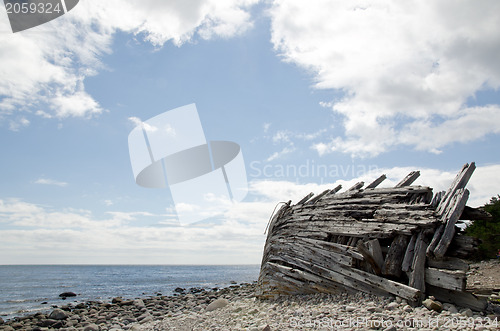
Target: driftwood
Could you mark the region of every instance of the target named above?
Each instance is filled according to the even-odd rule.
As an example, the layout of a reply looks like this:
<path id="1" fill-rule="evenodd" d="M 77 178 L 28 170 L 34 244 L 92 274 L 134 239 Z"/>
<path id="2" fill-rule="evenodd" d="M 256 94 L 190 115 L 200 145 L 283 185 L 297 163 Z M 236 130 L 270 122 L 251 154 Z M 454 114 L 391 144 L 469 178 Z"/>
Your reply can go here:
<path id="1" fill-rule="evenodd" d="M 490 216 L 483 211 L 465 206 L 469 195 L 466 185 L 475 168 L 474 163 L 464 165 L 446 192 L 437 192 L 434 196 L 431 187 L 411 185 L 421 174 L 417 171 L 412 172 L 394 187 L 377 188 L 387 177 L 382 175 L 363 189 L 364 183 L 360 182 L 340 194 L 340 186 L 326 190 L 315 196 L 311 193 L 295 204 L 284 204 L 272 217 L 269 225 L 257 290 L 258 297 L 265 298 L 304 293 L 331 293 L 360 291 L 378 295 L 394 295 L 406 299 L 410 304 L 417 305 L 427 295 L 434 295 L 437 299 L 480 310 L 484 309 L 486 302 L 465 291 L 467 263 L 459 258 L 469 257 L 477 248 L 477 240 L 458 234 L 455 225 L 459 219 L 486 219 Z"/>

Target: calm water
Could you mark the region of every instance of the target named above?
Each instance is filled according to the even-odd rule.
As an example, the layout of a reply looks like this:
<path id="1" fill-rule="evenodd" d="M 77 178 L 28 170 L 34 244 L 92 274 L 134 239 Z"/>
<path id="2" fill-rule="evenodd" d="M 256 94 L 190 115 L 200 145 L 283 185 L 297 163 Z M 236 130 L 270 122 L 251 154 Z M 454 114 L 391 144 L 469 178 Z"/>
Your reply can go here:
<path id="1" fill-rule="evenodd" d="M 128 298 L 154 296 L 158 293 L 165 295 L 171 295 L 176 287 L 182 287 L 188 289 L 192 287 L 199 287 L 208 288 L 229 286 L 231 281 L 239 283 L 256 281 L 259 273 L 259 265 L 226 266 L 79 266 L 66 266 L 0 266 L 0 315 L 4 320 L 17 316 L 48 310 L 54 305 L 62 305 L 71 302 L 82 302 L 90 300 L 106 301 L 117 296 Z M 69 298 L 64 301 L 58 297 L 60 293 L 69 291 L 79 294 L 74 298 Z"/>

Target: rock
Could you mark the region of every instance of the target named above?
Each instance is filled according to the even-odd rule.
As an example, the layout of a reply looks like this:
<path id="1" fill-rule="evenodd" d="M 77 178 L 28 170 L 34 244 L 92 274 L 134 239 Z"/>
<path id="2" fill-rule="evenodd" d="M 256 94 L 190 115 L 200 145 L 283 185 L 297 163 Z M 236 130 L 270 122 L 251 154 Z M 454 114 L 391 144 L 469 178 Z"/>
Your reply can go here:
<path id="1" fill-rule="evenodd" d="M 64 311 L 60 309 L 55 309 L 50 313 L 49 318 L 49 319 L 58 320 L 63 320 L 68 318 L 68 314 Z"/>
<path id="2" fill-rule="evenodd" d="M 100 329 L 98 325 L 94 324 L 90 324 L 86 326 L 83 330 L 84 331 L 100 331 Z"/>
<path id="3" fill-rule="evenodd" d="M 0 325 L 3 325 L 4 323 L 4 321 L 1 317 L 0 319 Z"/>
<path id="4" fill-rule="evenodd" d="M 118 304 L 122 302 L 124 300 L 120 297 L 116 297 L 112 299 L 112 303 L 114 304 Z"/>
<path id="5" fill-rule="evenodd" d="M 425 300 L 422 303 L 427 309 L 432 310 L 433 310 L 439 313 L 440 312 L 443 310 L 443 305 L 437 301 L 432 300 L 432 299 L 429 298 Z"/>
<path id="6" fill-rule="evenodd" d="M 133 305 L 138 308 L 144 308 L 145 306 L 144 301 L 141 299 L 137 299 L 133 301 Z"/>
<path id="7" fill-rule="evenodd" d="M 352 312 L 357 309 L 355 308 L 357 307 L 350 306 L 346 306 L 345 308 L 346 312 Z"/>
<path id="8" fill-rule="evenodd" d="M 390 310 L 394 310 L 398 308 L 399 304 L 396 302 L 393 302 L 389 303 L 386 307 Z"/>
<path id="9" fill-rule="evenodd" d="M 60 297 L 66 299 L 64 298 L 71 297 L 75 297 L 78 295 L 73 292 L 65 292 L 63 293 L 62 293 L 58 296 Z"/>
<path id="10" fill-rule="evenodd" d="M 388 327 L 383 330 L 384 331 L 395 331 L 398 329 L 393 325 L 392 325 Z"/>
<path id="11" fill-rule="evenodd" d="M 150 315 L 146 317 L 140 321 L 140 324 L 144 324 L 150 322 L 154 321 L 153 320 L 152 316 Z"/>
<path id="12" fill-rule="evenodd" d="M 181 294 L 185 292 L 185 288 L 183 288 L 177 287 L 174 291 L 174 292 L 178 293 L 182 293 Z"/>
<path id="13" fill-rule="evenodd" d="M 469 308 L 465 309 L 460 313 L 464 316 L 468 317 L 472 317 L 473 315 L 473 313 L 471 309 Z"/>
<path id="14" fill-rule="evenodd" d="M 220 298 L 212 302 L 206 307 L 206 311 L 212 311 L 217 309 L 222 308 L 228 305 L 229 303 L 228 299 Z"/>
<path id="15" fill-rule="evenodd" d="M 8 326 L 4 326 L 2 327 L 2 331 L 14 331 L 14 328 L 10 327 L 12 326 L 6 325 Z"/>
<path id="16" fill-rule="evenodd" d="M 444 309 L 448 311 L 453 314 L 454 314 L 458 313 L 458 309 L 452 304 L 446 303 L 444 304 L 443 305 Z"/>
<path id="17" fill-rule="evenodd" d="M 269 325 L 265 325 L 267 326 L 265 327 L 264 328 L 262 331 L 271 331 L 271 329 Z"/>
<path id="18" fill-rule="evenodd" d="M 44 327 L 49 327 L 57 323 L 57 320 L 53 319 L 43 319 L 45 320 L 40 320 L 37 324 L 37 326 Z"/>

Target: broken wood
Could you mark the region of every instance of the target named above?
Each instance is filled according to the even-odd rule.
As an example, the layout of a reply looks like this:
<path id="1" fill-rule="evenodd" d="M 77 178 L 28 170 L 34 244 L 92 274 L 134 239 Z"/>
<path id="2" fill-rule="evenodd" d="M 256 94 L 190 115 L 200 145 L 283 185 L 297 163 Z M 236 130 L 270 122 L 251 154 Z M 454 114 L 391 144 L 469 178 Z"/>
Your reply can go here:
<path id="1" fill-rule="evenodd" d="M 402 235 L 397 235 L 394 239 L 390 247 L 385 260 L 382 270 L 382 274 L 386 276 L 400 277 L 402 272 L 402 264 L 408 243 L 408 236 Z"/>
<path id="2" fill-rule="evenodd" d="M 394 187 L 378 188 L 386 176 L 382 175 L 363 189 L 364 182 L 357 183 L 346 191 L 339 193 L 341 186 L 326 190 L 317 195 L 310 193 L 294 205 L 285 204 L 272 216 L 263 255 L 258 285 L 257 296 L 263 298 L 274 298 L 281 295 L 308 293 L 364 292 L 379 295 L 395 295 L 405 299 L 412 305 L 418 305 L 425 295 L 435 295 L 438 300 L 454 303 L 461 300 L 466 303 L 460 305 L 480 309 L 484 303 L 464 290 L 468 264 L 457 257 L 469 257 L 476 251 L 478 243 L 473 239 L 455 232 L 455 225 L 460 218 L 487 217 L 483 212 L 465 206 L 470 193 L 465 187 L 475 167 L 474 163 L 465 165 L 455 178 L 447 191 L 434 194 L 428 186 L 411 186 L 420 174 L 417 170 L 409 174 Z"/>

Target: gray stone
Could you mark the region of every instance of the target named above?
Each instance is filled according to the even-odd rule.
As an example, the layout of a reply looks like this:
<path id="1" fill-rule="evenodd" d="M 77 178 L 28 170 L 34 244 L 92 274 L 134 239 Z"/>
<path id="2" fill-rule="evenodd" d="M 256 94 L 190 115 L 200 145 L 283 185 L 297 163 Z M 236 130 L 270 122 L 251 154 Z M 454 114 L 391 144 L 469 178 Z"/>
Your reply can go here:
<path id="1" fill-rule="evenodd" d="M 429 298 L 425 300 L 422 303 L 427 309 L 432 310 L 433 310 L 439 313 L 440 312 L 443 310 L 443 306 L 440 302 L 432 300 L 432 299 Z"/>
<path id="2" fill-rule="evenodd" d="M 151 315 L 149 315 L 147 316 L 139 322 L 142 324 L 150 322 L 154 321 L 153 320 L 153 319 Z"/>
<path id="3" fill-rule="evenodd" d="M 471 309 L 469 308 L 465 309 L 460 313 L 464 316 L 468 317 L 472 317 L 473 315 L 473 313 Z"/>
<path id="4" fill-rule="evenodd" d="M 134 306 L 138 308 L 142 308 L 146 307 L 143 300 L 142 299 L 138 299 L 133 301 Z"/>
<path id="5" fill-rule="evenodd" d="M 393 310 L 397 309 L 399 305 L 397 302 L 392 302 L 388 304 L 387 307 L 388 309 Z"/>
<path id="6" fill-rule="evenodd" d="M 83 331 L 100 331 L 100 327 L 98 325 L 94 324 L 90 324 L 84 327 Z"/>
<path id="7" fill-rule="evenodd" d="M 228 299 L 220 298 L 212 302 L 206 307 L 206 311 L 212 311 L 217 309 L 222 308 L 228 305 L 229 303 Z"/>
<path id="8" fill-rule="evenodd" d="M 444 304 L 443 305 L 444 309 L 448 311 L 453 314 L 454 314 L 458 313 L 458 309 L 452 304 L 446 303 Z"/>
<path id="9" fill-rule="evenodd" d="M 78 295 L 73 292 L 65 292 L 63 293 L 62 293 L 58 296 L 64 299 L 68 297 L 75 297 Z"/>
<path id="10" fill-rule="evenodd" d="M 49 318 L 50 319 L 59 320 L 63 320 L 68 318 L 68 313 L 60 309 L 55 309 L 50 313 Z"/>

